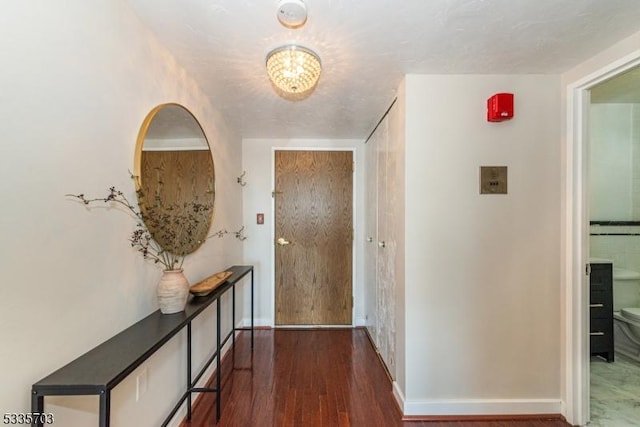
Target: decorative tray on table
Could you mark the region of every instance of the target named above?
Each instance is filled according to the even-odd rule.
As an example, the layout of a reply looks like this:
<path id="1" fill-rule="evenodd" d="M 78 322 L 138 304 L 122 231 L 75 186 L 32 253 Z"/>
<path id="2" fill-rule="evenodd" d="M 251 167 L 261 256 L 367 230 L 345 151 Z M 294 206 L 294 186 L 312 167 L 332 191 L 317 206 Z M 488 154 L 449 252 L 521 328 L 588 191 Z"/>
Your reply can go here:
<path id="1" fill-rule="evenodd" d="M 215 274 L 205 279 L 190 287 L 189 292 L 195 296 L 206 296 L 227 280 L 233 273 L 229 271 L 224 271 Z"/>

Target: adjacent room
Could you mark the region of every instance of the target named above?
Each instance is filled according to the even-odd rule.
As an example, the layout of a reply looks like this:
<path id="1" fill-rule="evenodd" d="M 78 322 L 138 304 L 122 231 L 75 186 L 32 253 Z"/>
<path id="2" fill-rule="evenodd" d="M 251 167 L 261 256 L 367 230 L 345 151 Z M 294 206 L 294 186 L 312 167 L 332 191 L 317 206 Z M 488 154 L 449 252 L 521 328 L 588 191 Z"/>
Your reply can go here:
<path id="1" fill-rule="evenodd" d="M 640 306 L 640 275 L 636 266 L 640 264 L 640 244 L 635 240 L 639 237 L 640 202 L 638 181 L 640 150 L 640 67 L 634 67 L 591 88 L 589 115 L 589 148 L 588 181 L 590 230 L 589 245 L 591 267 L 590 328 L 591 425 L 604 427 L 617 424 L 632 425 L 638 422 L 638 410 L 640 391 L 640 335 L 639 316 L 634 316 Z"/>
<path id="2" fill-rule="evenodd" d="M 2 181 L 2 263 L 7 279 L 0 289 L 0 407 L 4 424 L 121 427 L 245 425 L 550 426 L 640 426 L 639 320 L 640 294 L 640 5 L 637 0 L 561 2 L 554 0 L 372 0 L 357 2 L 330 0 L 32 0 L 6 0 L 0 6 Z"/>

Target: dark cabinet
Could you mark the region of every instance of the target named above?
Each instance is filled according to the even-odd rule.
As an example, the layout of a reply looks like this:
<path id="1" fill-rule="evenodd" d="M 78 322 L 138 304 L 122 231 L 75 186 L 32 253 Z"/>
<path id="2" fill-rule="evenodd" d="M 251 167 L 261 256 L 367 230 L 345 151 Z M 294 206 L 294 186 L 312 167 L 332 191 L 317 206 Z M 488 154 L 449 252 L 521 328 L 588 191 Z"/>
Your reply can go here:
<path id="1" fill-rule="evenodd" d="M 590 266 L 590 353 L 604 358 L 609 362 L 614 362 L 613 321 L 613 288 L 612 263 L 592 263 Z"/>

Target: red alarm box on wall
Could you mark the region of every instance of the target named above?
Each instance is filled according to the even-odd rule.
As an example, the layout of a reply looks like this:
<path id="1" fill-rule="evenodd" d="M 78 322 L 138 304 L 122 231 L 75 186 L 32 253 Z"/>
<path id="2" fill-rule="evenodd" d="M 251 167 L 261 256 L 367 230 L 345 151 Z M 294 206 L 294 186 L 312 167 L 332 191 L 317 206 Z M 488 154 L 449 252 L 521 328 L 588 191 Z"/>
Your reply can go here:
<path id="1" fill-rule="evenodd" d="M 514 95 L 511 93 L 497 93 L 489 98 L 487 101 L 487 120 L 490 122 L 498 122 L 511 119 L 514 113 Z"/>

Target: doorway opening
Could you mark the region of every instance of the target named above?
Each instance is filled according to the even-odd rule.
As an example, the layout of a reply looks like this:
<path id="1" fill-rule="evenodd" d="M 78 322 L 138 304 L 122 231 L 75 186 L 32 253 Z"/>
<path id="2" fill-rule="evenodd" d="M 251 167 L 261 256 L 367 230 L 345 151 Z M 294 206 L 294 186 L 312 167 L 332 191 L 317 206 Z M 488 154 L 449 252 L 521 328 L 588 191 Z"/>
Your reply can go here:
<path id="1" fill-rule="evenodd" d="M 589 261 L 591 266 L 590 291 L 590 347 L 589 380 L 590 426 L 632 425 L 638 421 L 637 407 L 640 403 L 640 323 L 633 318 L 633 310 L 640 310 L 640 67 L 634 67 L 590 88 L 589 93 L 587 184 L 588 188 L 589 236 Z M 630 309 L 630 318 L 626 318 Z"/>
<path id="2" fill-rule="evenodd" d="M 584 425 L 589 421 L 591 410 L 590 338 L 591 315 L 588 267 L 591 261 L 590 236 L 593 232 L 592 227 L 597 225 L 590 222 L 599 220 L 591 217 L 591 198 L 594 184 L 590 175 L 592 156 L 590 144 L 591 128 L 591 96 L 596 94 L 599 85 L 624 74 L 640 65 L 640 51 L 633 55 L 609 66 L 569 86 L 567 93 L 567 103 L 569 122 L 567 129 L 567 172 L 566 203 L 567 221 L 565 245 L 567 257 L 565 275 L 568 285 L 566 289 L 566 311 L 567 409 L 567 417 L 573 424 Z"/>

